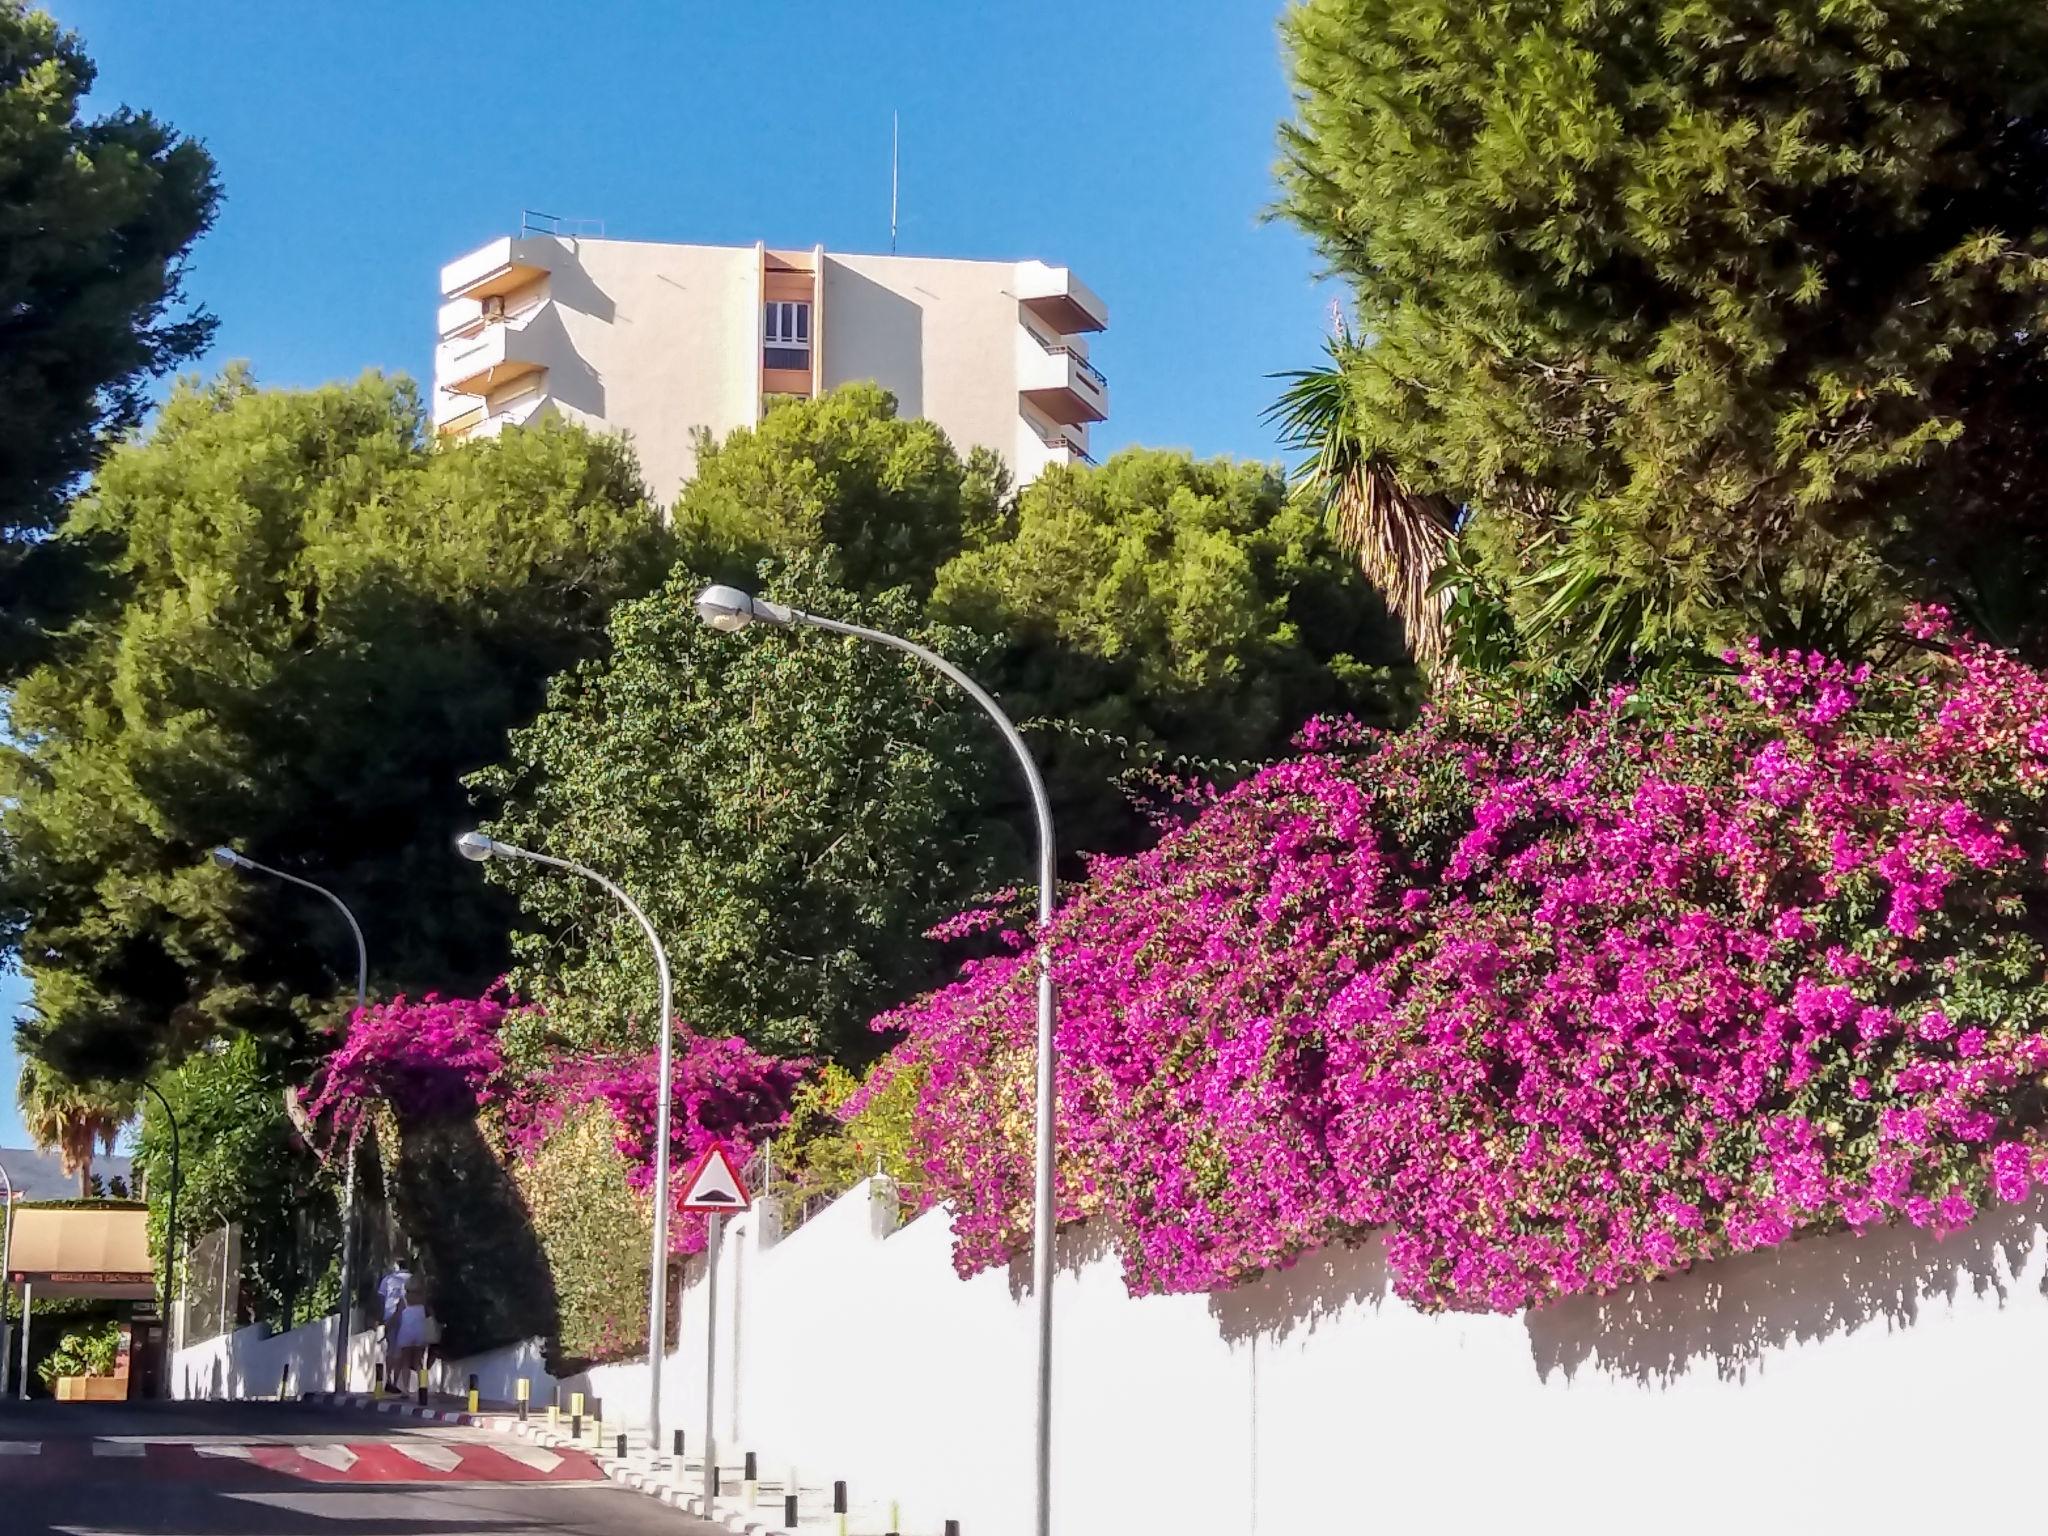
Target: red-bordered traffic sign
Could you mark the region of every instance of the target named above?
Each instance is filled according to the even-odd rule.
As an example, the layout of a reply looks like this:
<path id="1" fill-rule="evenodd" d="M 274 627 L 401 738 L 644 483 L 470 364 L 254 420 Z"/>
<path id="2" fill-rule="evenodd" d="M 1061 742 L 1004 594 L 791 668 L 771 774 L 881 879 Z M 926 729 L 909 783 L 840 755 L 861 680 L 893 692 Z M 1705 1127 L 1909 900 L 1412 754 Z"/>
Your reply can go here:
<path id="1" fill-rule="evenodd" d="M 745 1209 L 752 1200 L 737 1165 L 722 1144 L 715 1143 L 703 1153 L 686 1178 L 680 1208 L 685 1211 L 707 1213 L 735 1212 Z"/>

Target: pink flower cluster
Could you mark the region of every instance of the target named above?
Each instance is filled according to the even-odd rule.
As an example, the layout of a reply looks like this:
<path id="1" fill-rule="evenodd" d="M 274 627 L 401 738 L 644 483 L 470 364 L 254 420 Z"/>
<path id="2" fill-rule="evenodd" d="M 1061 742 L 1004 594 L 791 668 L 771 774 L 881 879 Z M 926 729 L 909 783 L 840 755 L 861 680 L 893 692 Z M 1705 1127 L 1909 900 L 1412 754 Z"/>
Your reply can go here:
<path id="1" fill-rule="evenodd" d="M 601 1056 L 563 1055 L 538 1074 L 517 1075 L 507 1064 L 499 1032 L 517 1005 L 495 992 L 477 999 L 396 998 L 355 1013 L 346 1038 L 317 1072 L 306 1108 L 346 1140 L 379 1103 L 388 1104 L 405 1124 L 468 1117 L 485 1108 L 497 1114 L 513 1152 L 530 1159 L 572 1108 L 602 1101 L 621 1127 L 617 1144 L 629 1187 L 645 1193 L 653 1188 L 658 1074 L 656 1054 Z M 672 1075 L 671 1154 L 678 1203 L 683 1175 L 712 1142 L 721 1142 L 742 1159 L 783 1126 L 807 1062 L 763 1055 L 740 1038 L 700 1036 L 678 1027 Z M 679 1214 L 670 1225 L 676 1252 L 695 1252 L 704 1242 L 703 1220 Z"/>
<path id="2" fill-rule="evenodd" d="M 808 1064 L 804 1061 L 767 1056 L 738 1037 L 700 1036 L 678 1028 L 671 1078 L 671 1200 L 681 1203 L 684 1176 L 708 1147 L 719 1142 L 741 1161 L 786 1123 L 793 1093 Z M 654 1183 L 659 1074 L 657 1056 L 651 1051 L 631 1056 L 563 1057 L 541 1076 L 508 1093 L 501 1116 L 512 1148 L 530 1158 L 572 1107 L 603 1102 L 621 1129 L 615 1146 L 625 1162 L 628 1186 L 650 1194 Z M 704 1219 L 676 1211 L 671 1222 L 672 1248 L 680 1254 L 699 1250 L 705 1239 Z"/>
<path id="3" fill-rule="evenodd" d="M 1467 690 L 1397 736 L 1321 721 L 1302 733 L 1303 755 L 1265 769 L 1147 854 L 1099 865 L 1051 931 L 1059 993 L 1060 1215 L 1110 1218 L 1133 1291 L 1197 1291 L 1236 1284 L 1312 1248 L 1383 1230 L 1398 1290 L 1421 1306 L 1511 1310 L 1823 1230 L 1903 1219 L 1942 1230 L 1968 1222 L 1984 1199 L 2018 1200 L 2046 1175 L 2040 1146 L 2047 1061 L 2048 674 L 1960 640 L 1924 675 L 1874 675 L 1813 655 L 1736 653 L 1728 676 L 1619 691 L 1566 715 Z M 922 1073 L 918 1134 L 925 1173 L 953 1209 L 960 1271 L 1001 1263 L 1029 1243 L 1033 1004 L 1031 955 L 1020 950 L 969 966 L 953 984 L 876 1021 L 905 1035 L 899 1058 Z M 1936 613 L 1915 618 L 1923 638 L 1949 640 Z"/>
<path id="4" fill-rule="evenodd" d="M 349 1139 L 377 1102 L 387 1103 L 406 1122 L 470 1115 L 486 1102 L 505 1065 L 498 1034 L 512 1005 L 494 991 L 476 999 L 448 999 L 431 992 L 417 1002 L 400 996 L 354 1012 L 342 1044 L 324 1061 L 313 1082 L 306 1109 L 315 1117 L 329 1120 L 341 1141 Z"/>

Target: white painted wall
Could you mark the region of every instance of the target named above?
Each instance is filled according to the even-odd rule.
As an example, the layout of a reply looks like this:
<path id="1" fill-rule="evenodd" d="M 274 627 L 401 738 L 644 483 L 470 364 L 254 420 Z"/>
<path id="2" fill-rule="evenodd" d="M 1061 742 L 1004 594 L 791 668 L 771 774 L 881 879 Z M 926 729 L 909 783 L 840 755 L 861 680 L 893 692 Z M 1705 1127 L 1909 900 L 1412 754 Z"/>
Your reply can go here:
<path id="1" fill-rule="evenodd" d="M 1035 432 L 1025 430 L 1016 371 L 1016 340 L 1021 329 L 1014 263 L 828 254 L 825 258 L 824 386 L 828 389 L 853 380 L 875 380 L 896 394 L 903 416 L 923 416 L 941 426 L 963 457 L 974 445 L 995 449 L 1023 480 L 1044 464 L 1046 453 Z"/>
<path id="2" fill-rule="evenodd" d="M 549 372 L 549 398 L 562 414 L 587 425 L 623 430 L 632 435 L 650 491 L 662 505 L 670 504 L 695 467 L 691 430 L 704 426 L 716 437 L 759 420 L 760 257 L 754 248 L 564 239 L 551 263 L 550 292 L 575 362 Z"/>
<path id="3" fill-rule="evenodd" d="M 336 1317 L 331 1316 L 284 1333 L 270 1334 L 261 1326 L 246 1327 L 173 1352 L 170 1395 L 177 1399 L 208 1400 L 274 1397 L 285 1383 L 284 1370 L 290 1368 L 288 1391 L 294 1397 L 305 1391 L 325 1391 L 331 1386 Z M 381 1357 L 376 1330 L 353 1334 L 350 1343 L 350 1377 L 364 1390 L 373 1379 L 373 1363 Z"/>
<path id="4" fill-rule="evenodd" d="M 1704 1267 L 1690 1276 L 1516 1316 L 1422 1315 L 1392 1297 L 1378 1243 L 1309 1257 L 1288 1271 L 1215 1297 L 1130 1298 L 1099 1232 L 1068 1233 L 1056 1287 L 1056 1529 L 1064 1536 L 1539 1530 L 1623 1531 L 2022 1529 L 2039 1440 L 2036 1384 L 2048 1352 L 2048 1200 L 1996 1211 L 1944 1243 L 1911 1229 L 1818 1238 Z M 852 1484 L 856 1499 L 901 1498 L 910 1529 L 958 1517 L 967 1536 L 1012 1536 L 1028 1527 L 1032 1310 L 1018 1275 L 953 1276 L 943 1214 L 887 1235 L 860 1189 L 778 1245 L 762 1250 L 737 1221 L 720 1270 L 721 1362 L 719 1426 L 727 1448 Z M 693 1270 L 678 1344 L 663 1377 L 669 1413 L 697 1443 L 702 1409 L 703 1288 Z M 608 1419 L 645 1403 L 644 1366 L 611 1366 L 577 1381 L 605 1398 Z M 517 1374 L 508 1358 L 447 1364 L 451 1388 L 470 1370 Z"/>

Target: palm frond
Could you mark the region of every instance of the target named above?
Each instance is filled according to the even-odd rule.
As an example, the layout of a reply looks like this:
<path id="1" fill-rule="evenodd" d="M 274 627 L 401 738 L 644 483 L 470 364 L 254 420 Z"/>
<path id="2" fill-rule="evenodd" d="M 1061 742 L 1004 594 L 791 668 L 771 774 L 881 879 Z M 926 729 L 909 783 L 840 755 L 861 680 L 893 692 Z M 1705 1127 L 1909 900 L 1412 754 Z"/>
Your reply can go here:
<path id="1" fill-rule="evenodd" d="M 1433 579 L 1445 559 L 1455 526 L 1455 509 L 1444 497 L 1413 492 L 1387 458 L 1367 450 L 1357 429 L 1354 403 L 1345 379 L 1345 360 L 1355 345 L 1341 335 L 1327 343 L 1328 366 L 1274 375 L 1287 383 L 1266 416 L 1288 448 L 1308 455 L 1294 470 L 1295 483 L 1321 504 L 1339 547 L 1359 563 L 1362 574 L 1377 589 L 1401 625 L 1411 653 L 1426 670 L 1441 667 L 1447 654 L 1449 593 L 1433 588 Z"/>

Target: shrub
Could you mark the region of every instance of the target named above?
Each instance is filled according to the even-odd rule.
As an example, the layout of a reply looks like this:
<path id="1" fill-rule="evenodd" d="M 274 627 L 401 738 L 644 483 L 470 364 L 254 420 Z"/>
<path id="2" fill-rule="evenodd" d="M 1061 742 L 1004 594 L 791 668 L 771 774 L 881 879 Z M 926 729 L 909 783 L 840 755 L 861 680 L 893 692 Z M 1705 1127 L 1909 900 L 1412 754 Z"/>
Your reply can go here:
<path id="1" fill-rule="evenodd" d="M 52 1386 L 59 1377 L 105 1377 L 113 1375 L 119 1350 L 121 1326 L 117 1319 L 102 1318 L 66 1330 L 59 1338 L 54 1348 L 37 1363 L 37 1374 L 46 1386 Z"/>
<path id="2" fill-rule="evenodd" d="M 1189 1291 L 1235 1284 L 1313 1247 L 1384 1229 L 1397 1290 L 1422 1306 L 1506 1310 L 1660 1274 L 1818 1229 L 1906 1220 L 1938 1229 L 1960 1227 L 1986 1199 L 2018 1200 L 2042 1172 L 2044 961 L 2048 676 L 1985 647 L 1958 641 L 1922 675 L 1873 675 L 1814 655 L 1731 653 L 1727 675 L 1664 680 L 1563 713 L 1467 686 L 1399 736 L 1313 721 L 1298 756 L 1260 772 L 1146 855 L 1100 863 L 1052 930 L 1060 992 L 1060 1216 L 1112 1216 L 1133 1291 Z M 935 1196 L 954 1204 L 960 1270 L 997 1264 L 1026 1244 L 1030 1211 L 1032 961 L 1017 950 L 971 967 L 951 986 L 876 1022 L 909 1033 L 899 1056 L 922 1074 L 915 1134 Z M 1917 634 L 1941 646 L 1938 613 Z"/>

